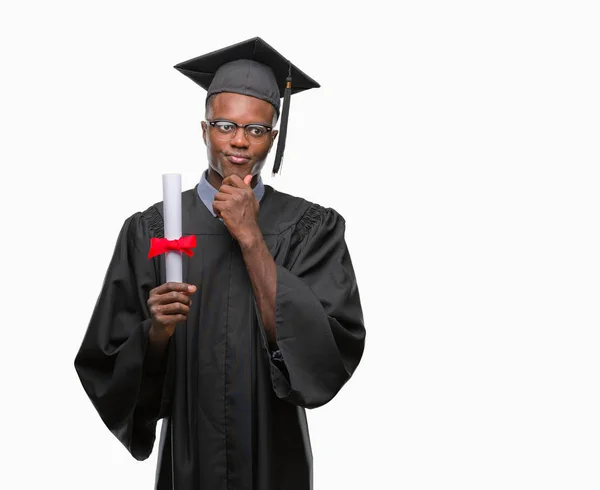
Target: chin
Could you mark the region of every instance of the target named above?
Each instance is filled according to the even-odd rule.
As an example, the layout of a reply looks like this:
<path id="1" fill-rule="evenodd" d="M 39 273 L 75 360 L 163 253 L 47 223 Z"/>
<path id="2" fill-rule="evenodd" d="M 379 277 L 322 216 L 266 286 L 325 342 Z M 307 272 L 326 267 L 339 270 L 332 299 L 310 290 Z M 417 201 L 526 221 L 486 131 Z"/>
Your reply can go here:
<path id="1" fill-rule="evenodd" d="M 223 172 L 222 174 L 223 178 L 225 178 L 232 175 L 236 175 L 243 179 L 247 175 L 252 172 L 253 163 L 251 162 L 245 165 L 237 165 L 230 163 L 228 160 L 226 164 L 221 163 L 221 167 Z"/>
<path id="2" fill-rule="evenodd" d="M 223 177 L 224 178 L 226 178 L 233 175 L 236 175 L 243 179 L 248 173 L 244 167 L 235 167 L 231 168 L 224 168 Z"/>

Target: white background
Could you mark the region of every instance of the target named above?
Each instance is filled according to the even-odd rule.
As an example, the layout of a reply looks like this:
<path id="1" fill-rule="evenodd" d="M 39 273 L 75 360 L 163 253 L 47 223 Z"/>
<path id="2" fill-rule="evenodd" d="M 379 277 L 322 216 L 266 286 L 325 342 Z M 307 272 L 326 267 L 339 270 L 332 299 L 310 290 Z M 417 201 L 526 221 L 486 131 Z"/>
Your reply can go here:
<path id="1" fill-rule="evenodd" d="M 471 1 L 367 2 L 361 10 L 341 2 L 57 1 L 6 2 L 0 12 L 0 146 L 3 243 L 1 340 L 2 488 L 149 489 L 153 486 L 156 452 L 147 462 L 136 463 L 104 426 L 78 383 L 73 363 L 124 218 L 161 199 L 161 173 L 183 173 L 184 188 L 193 187 L 207 163 L 199 129 L 205 92 L 171 67 L 179 62 L 259 34 L 323 86 L 292 98 L 289 142 L 281 177 L 271 178 L 272 155 L 263 178 L 277 189 L 335 208 L 346 218 L 348 242 L 358 278 L 368 333 L 365 355 L 354 377 L 329 405 L 309 412 L 317 489 L 600 489 L 600 233 L 599 229 L 600 33 L 596 1 Z"/>

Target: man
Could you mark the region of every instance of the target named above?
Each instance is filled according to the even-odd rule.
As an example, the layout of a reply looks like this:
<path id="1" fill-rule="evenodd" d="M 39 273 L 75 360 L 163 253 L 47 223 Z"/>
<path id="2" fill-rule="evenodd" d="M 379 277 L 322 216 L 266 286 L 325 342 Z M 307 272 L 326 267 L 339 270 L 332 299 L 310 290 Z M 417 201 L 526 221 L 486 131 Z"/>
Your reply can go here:
<path id="1" fill-rule="evenodd" d="M 262 183 L 260 172 L 279 133 L 273 129 L 280 112 L 280 97 L 285 96 L 280 131 L 286 131 L 290 94 L 319 85 L 257 37 L 175 66 L 207 90 L 206 119 L 202 124 L 209 166 L 197 187 L 182 193 L 183 234 L 196 236 L 197 245 L 192 256 L 183 255 L 183 283 L 164 283 L 164 254 L 148 259 L 151 238 L 163 237 L 162 202 L 128 218 L 123 227 L 99 297 L 75 364 L 82 384 L 106 425 L 139 461 L 148 457 L 153 448 L 157 420 L 164 418 L 159 449 L 156 489 L 186 490 L 306 490 L 312 487 L 312 456 L 304 408 L 320 407 L 331 400 L 351 377 L 363 354 L 365 334 L 358 290 L 344 235 L 344 219 L 335 211 L 280 192 Z M 274 165 L 277 172 L 283 152 L 281 138 Z"/>

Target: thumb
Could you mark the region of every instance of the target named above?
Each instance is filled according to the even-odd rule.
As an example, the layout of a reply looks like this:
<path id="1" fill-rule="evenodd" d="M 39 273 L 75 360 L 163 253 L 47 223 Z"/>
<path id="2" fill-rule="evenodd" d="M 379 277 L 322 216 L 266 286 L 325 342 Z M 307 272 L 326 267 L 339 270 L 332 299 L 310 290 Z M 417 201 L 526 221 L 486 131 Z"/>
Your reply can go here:
<path id="1" fill-rule="evenodd" d="M 244 178 L 244 182 L 246 185 L 250 185 L 250 183 L 252 180 L 253 176 L 250 174 L 249 174 Z"/>

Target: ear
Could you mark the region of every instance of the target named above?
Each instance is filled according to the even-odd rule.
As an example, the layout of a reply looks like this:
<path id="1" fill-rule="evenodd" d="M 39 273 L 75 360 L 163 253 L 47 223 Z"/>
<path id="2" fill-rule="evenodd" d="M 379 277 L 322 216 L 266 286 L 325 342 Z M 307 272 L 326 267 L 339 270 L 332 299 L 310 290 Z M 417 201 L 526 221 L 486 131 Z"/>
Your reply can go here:
<path id="1" fill-rule="evenodd" d="M 202 130 L 202 134 L 203 140 L 206 146 L 207 142 L 206 138 L 207 136 L 207 125 L 205 121 L 203 121 L 201 122 Z"/>
<path id="2" fill-rule="evenodd" d="M 274 130 L 272 131 L 271 132 L 271 140 L 269 148 L 269 154 L 271 150 L 278 134 L 278 130 Z"/>

